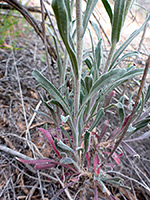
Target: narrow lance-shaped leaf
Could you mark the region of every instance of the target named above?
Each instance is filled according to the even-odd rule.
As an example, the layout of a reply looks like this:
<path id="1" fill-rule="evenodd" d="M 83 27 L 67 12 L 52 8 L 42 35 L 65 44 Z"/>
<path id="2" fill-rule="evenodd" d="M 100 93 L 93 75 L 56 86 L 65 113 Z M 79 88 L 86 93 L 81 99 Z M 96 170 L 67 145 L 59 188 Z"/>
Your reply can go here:
<path id="1" fill-rule="evenodd" d="M 56 18 L 59 31 L 60 34 L 68 52 L 72 65 L 72 66 L 74 73 L 74 74 L 77 79 L 79 75 L 78 68 L 77 59 L 75 51 L 73 45 L 72 46 L 73 42 L 72 39 L 70 35 L 70 27 L 69 22 L 68 15 L 66 7 L 64 0 L 53 0 L 52 3 L 52 7 Z"/>
<path id="2" fill-rule="evenodd" d="M 107 94 L 119 85 L 125 81 L 126 81 L 134 77 L 142 74 L 144 70 L 145 69 L 134 69 L 130 71 L 125 70 L 121 69 L 114 69 L 116 70 L 112 70 L 101 76 L 95 83 L 92 87 L 89 93 L 84 100 L 84 101 L 80 110 L 79 109 L 79 113 L 80 113 L 84 106 L 90 98 L 91 99 L 98 91 L 103 93 L 100 94 L 102 95 L 101 97 L 106 95 Z"/>
<path id="3" fill-rule="evenodd" d="M 67 114 L 71 116 L 70 110 L 66 102 L 63 98 L 61 94 L 50 81 L 47 80 L 38 70 L 34 70 L 33 73 L 32 73 L 35 78 L 42 86 L 48 93 L 49 91 L 49 94 L 53 96 L 63 107 L 63 108 Z"/>
<path id="4" fill-rule="evenodd" d="M 114 13 L 112 23 L 112 31 L 111 40 L 112 44 L 115 43 L 117 43 L 119 41 L 120 35 L 124 20 L 124 13 L 126 4 L 126 0 L 115 0 L 114 11 Z"/>
<path id="5" fill-rule="evenodd" d="M 114 68 L 123 60 L 129 57 L 136 56 L 140 55 L 139 54 L 137 51 L 134 51 L 127 53 L 120 58 L 114 65 L 113 68 Z"/>
<path id="6" fill-rule="evenodd" d="M 122 145 L 125 150 L 126 151 L 132 156 L 138 156 L 138 157 L 140 156 L 136 153 L 138 152 L 135 152 L 135 151 L 131 146 L 127 144 L 127 140 L 123 141 L 122 140 Z"/>
<path id="7" fill-rule="evenodd" d="M 111 83 L 111 84 L 120 77 L 124 74 L 125 74 L 126 71 L 123 69 L 116 69 L 114 70 L 113 70 L 109 72 L 106 73 L 99 78 L 92 87 L 90 91 L 87 99 L 91 99 L 91 97 L 95 94 L 100 90 L 101 90 L 109 84 Z"/>
<path id="8" fill-rule="evenodd" d="M 100 33 L 100 30 L 97 24 L 98 23 L 93 22 L 95 21 L 90 21 L 91 24 L 97 36 L 97 37 L 99 41 L 101 37 Z"/>
<path id="9" fill-rule="evenodd" d="M 75 154 L 74 150 L 72 148 L 65 144 L 64 144 L 61 140 L 57 142 L 57 146 L 63 150 L 65 151 L 72 152 L 74 154 Z"/>
<path id="10" fill-rule="evenodd" d="M 38 129 L 44 134 L 53 148 L 55 152 L 58 156 L 60 159 L 61 157 L 59 151 L 58 152 L 55 146 L 54 141 L 50 133 L 46 130 L 42 128 Z"/>
<path id="11" fill-rule="evenodd" d="M 132 5 L 134 2 L 134 0 L 125 0 L 127 1 L 126 4 L 124 15 L 124 20 L 125 20 L 129 10 L 131 9 Z"/>
<path id="12" fill-rule="evenodd" d="M 111 84 L 110 84 L 105 88 L 104 89 L 106 90 L 103 90 L 103 94 L 104 96 L 114 89 L 115 88 L 125 81 L 126 81 L 136 76 L 141 75 L 144 71 L 144 69 L 134 69 L 134 70 L 127 72 L 117 80 L 115 81 Z"/>
<path id="13" fill-rule="evenodd" d="M 110 19 L 111 25 L 112 23 L 113 15 L 111 7 L 108 1 L 109 0 L 102 0 L 102 2 L 108 15 Z"/>
<path id="14" fill-rule="evenodd" d="M 116 104 L 119 110 L 119 117 L 120 115 L 121 124 L 122 124 L 125 118 L 124 107 L 123 108 L 124 102 L 124 96 L 122 96 L 117 104 Z"/>
<path id="15" fill-rule="evenodd" d="M 84 36 L 88 23 L 89 20 L 91 15 L 92 14 L 95 7 L 98 1 L 99 0 L 88 0 L 87 3 L 86 9 L 84 14 L 83 21 L 83 36 Z"/>
<path id="16" fill-rule="evenodd" d="M 101 48 L 102 43 L 102 39 L 101 38 L 98 42 L 98 43 L 95 50 L 95 57 L 97 70 L 99 71 L 100 66 L 101 62 L 102 54 L 102 46 Z"/>
<path id="17" fill-rule="evenodd" d="M 52 163 L 48 163 L 50 164 L 47 163 L 45 164 L 37 164 L 33 167 L 38 170 L 39 170 L 51 168 L 56 166 L 56 164 Z"/>
<path id="18" fill-rule="evenodd" d="M 95 54 L 95 50 L 94 45 L 92 34 L 90 30 L 90 28 L 89 30 L 88 28 L 91 41 L 92 49 L 93 59 L 94 57 L 93 62 L 93 66 L 94 66 L 92 70 L 92 72 L 94 79 L 93 77 L 94 82 L 97 80 L 98 76 L 98 72 L 96 64 Z"/>
<path id="19" fill-rule="evenodd" d="M 111 69 L 114 65 L 116 61 L 123 52 L 128 46 L 137 35 L 144 29 L 145 25 L 150 19 L 150 15 L 149 13 L 145 21 L 140 28 L 134 31 L 129 37 L 120 47 L 115 53 L 113 57 L 113 60 L 111 65 L 110 68 Z"/>
<path id="20" fill-rule="evenodd" d="M 87 153 L 90 141 L 90 132 L 86 131 L 85 135 L 84 136 L 84 155 Z"/>
<path id="21" fill-rule="evenodd" d="M 99 123 L 101 119 L 104 115 L 104 110 L 102 107 L 97 113 L 97 114 L 94 121 L 93 122 L 90 128 L 89 127 L 89 132 L 91 132 Z"/>
<path id="22" fill-rule="evenodd" d="M 69 142 L 71 147 L 73 148 L 72 142 L 69 134 L 62 126 L 60 128 L 65 136 L 66 136 Z"/>
<path id="23" fill-rule="evenodd" d="M 150 84 L 149 84 L 146 95 L 145 100 L 145 104 L 146 104 L 150 97 Z"/>
<path id="24" fill-rule="evenodd" d="M 71 14 L 71 10 L 70 1 L 66 0 L 65 1 L 65 3 L 67 10 L 70 23 L 72 19 L 70 18 L 72 18 Z"/>

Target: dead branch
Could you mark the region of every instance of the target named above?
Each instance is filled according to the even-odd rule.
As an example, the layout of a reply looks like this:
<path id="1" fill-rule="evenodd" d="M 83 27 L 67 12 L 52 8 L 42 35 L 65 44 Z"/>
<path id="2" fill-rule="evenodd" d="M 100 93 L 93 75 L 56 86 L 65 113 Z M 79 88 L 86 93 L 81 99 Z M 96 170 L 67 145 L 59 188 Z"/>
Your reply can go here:
<path id="1" fill-rule="evenodd" d="M 28 6 L 24 6 L 28 11 L 33 12 L 41 13 L 40 7 L 34 7 Z M 0 7 L 1 9 L 10 10 L 15 10 L 15 8 L 7 4 L 1 3 L 0 2 Z"/>
<path id="2" fill-rule="evenodd" d="M 41 26 L 36 20 L 30 13 L 26 8 L 26 7 L 21 4 L 16 0 L 0 0 L 1 3 L 2 1 L 7 3 L 7 4 L 11 6 L 15 9 L 20 12 L 27 21 L 34 29 L 38 35 L 39 35 L 43 42 L 44 44 L 44 37 Z M 56 52 L 49 39 L 47 35 L 46 38 L 46 39 L 48 46 L 48 52 L 51 57 L 55 60 L 57 59 L 57 55 Z"/>

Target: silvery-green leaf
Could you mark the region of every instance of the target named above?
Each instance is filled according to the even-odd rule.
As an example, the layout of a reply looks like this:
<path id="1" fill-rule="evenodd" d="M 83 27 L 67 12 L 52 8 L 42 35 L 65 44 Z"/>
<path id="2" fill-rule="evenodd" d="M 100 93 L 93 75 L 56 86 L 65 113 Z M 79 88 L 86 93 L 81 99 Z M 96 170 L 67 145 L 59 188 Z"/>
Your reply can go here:
<path id="1" fill-rule="evenodd" d="M 112 68 L 119 57 L 122 53 L 129 45 L 138 34 L 144 29 L 145 25 L 150 19 L 150 15 L 149 13 L 145 21 L 140 28 L 134 31 L 129 37 L 120 47 L 115 53 L 113 57 L 113 59 L 112 63 L 110 67 L 110 69 Z"/>
<path id="2" fill-rule="evenodd" d="M 72 142 L 69 134 L 61 125 L 60 130 L 61 128 L 62 132 L 67 138 L 70 144 L 71 148 L 73 148 Z"/>
<path id="3" fill-rule="evenodd" d="M 145 105 L 147 102 L 150 98 L 150 84 L 149 84 L 146 95 L 145 100 Z"/>
<path id="4" fill-rule="evenodd" d="M 65 158 L 62 158 L 60 161 L 61 164 L 74 164 L 75 161 L 71 158 L 67 158 L 69 157 Z"/>
<path id="5" fill-rule="evenodd" d="M 33 73 L 32 73 L 35 78 L 47 92 L 51 95 L 60 103 L 67 114 L 71 116 L 70 110 L 69 107 L 66 102 L 63 98 L 61 94 L 50 81 L 47 80 L 38 70 L 34 70 Z"/>
<path id="6" fill-rule="evenodd" d="M 77 59 L 73 43 L 70 33 L 70 24 L 68 14 L 64 0 L 53 0 L 52 3 L 52 7 L 56 18 L 57 24 L 59 31 L 59 32 L 66 47 L 67 51 L 69 55 L 72 66 L 72 68 L 74 72 L 75 77 L 78 78 L 79 74 L 78 69 Z"/>
<path id="7" fill-rule="evenodd" d="M 126 0 L 115 0 L 114 11 L 114 13 L 112 21 L 112 29 L 111 40 L 112 44 L 115 43 L 115 44 L 119 41 L 120 35 L 124 20 L 124 15 L 126 3 Z"/>
<path id="8" fill-rule="evenodd" d="M 93 21 L 91 21 L 91 24 L 97 36 L 97 37 L 99 41 L 101 37 L 100 33 L 100 30 L 97 24 Z"/>
<path id="9" fill-rule="evenodd" d="M 128 130 L 127 131 L 128 133 L 132 132 L 136 130 L 136 128 L 131 125 L 133 124 L 130 124 Z"/>
<path id="10" fill-rule="evenodd" d="M 97 70 L 99 71 L 100 66 L 101 62 L 102 54 L 102 45 L 101 47 L 102 43 L 102 39 L 101 38 L 98 42 L 98 43 L 95 49 L 95 58 Z"/>
<path id="11" fill-rule="evenodd" d="M 69 115 L 65 116 L 61 115 L 61 119 L 63 123 L 66 123 L 70 117 Z"/>
<path id="12" fill-rule="evenodd" d="M 88 0 L 87 3 L 86 9 L 84 13 L 83 20 L 83 36 L 84 36 L 88 23 L 88 22 L 93 11 L 98 1 L 99 0 Z"/>
<path id="13" fill-rule="evenodd" d="M 85 79 L 85 84 L 87 92 L 89 93 L 90 90 L 92 86 L 93 80 L 91 76 L 86 76 Z"/>
<path id="14" fill-rule="evenodd" d="M 84 156 L 88 150 L 89 145 L 90 141 L 90 132 L 86 131 L 84 135 Z"/>
<path id="15" fill-rule="evenodd" d="M 140 54 L 136 51 L 131 52 L 127 53 L 120 58 L 113 66 L 114 69 L 120 62 L 129 57 L 136 56 L 138 56 Z M 111 66 L 112 68 L 112 65 Z"/>
<path id="16" fill-rule="evenodd" d="M 58 147 L 65 151 L 72 152 L 74 154 L 75 154 L 74 150 L 72 148 L 65 144 L 61 141 L 61 140 L 57 142 Z"/>
<path id="17" fill-rule="evenodd" d="M 97 113 L 93 122 L 91 126 L 88 131 L 91 132 L 99 123 L 101 119 L 104 115 L 104 110 L 102 107 Z"/>
<path id="18" fill-rule="evenodd" d="M 67 10 L 70 23 L 72 19 L 71 13 L 71 9 L 69 0 L 65 0 L 65 3 Z"/>

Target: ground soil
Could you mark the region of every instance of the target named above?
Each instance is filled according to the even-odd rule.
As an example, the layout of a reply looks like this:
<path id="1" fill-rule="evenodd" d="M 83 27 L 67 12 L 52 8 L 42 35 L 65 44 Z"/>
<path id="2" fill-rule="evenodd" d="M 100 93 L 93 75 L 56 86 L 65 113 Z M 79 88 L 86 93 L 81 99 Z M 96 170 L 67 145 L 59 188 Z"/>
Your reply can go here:
<path id="1" fill-rule="evenodd" d="M 29 30 L 27 34 L 19 34 L 15 44 L 15 48 L 12 49 L 13 37 L 8 37 L 0 50 L 0 144 L 30 157 L 39 156 L 49 157 L 50 147 L 45 138 L 41 134 L 38 128 L 46 124 L 50 127 L 53 127 L 51 120 L 37 112 L 33 120 L 34 110 L 39 106 L 38 112 L 46 112 L 47 116 L 49 114 L 44 105 L 40 101 L 41 94 L 43 91 L 37 88 L 37 84 L 32 75 L 33 68 L 42 71 L 49 79 L 49 73 L 51 69 L 53 72 L 53 79 L 57 87 L 58 76 L 56 72 L 56 65 L 51 63 L 50 68 L 46 66 L 44 46 L 40 39 L 33 30 Z M 32 168 L 32 166 L 22 164 L 17 160 L 15 156 L 7 152 L 0 150 L 0 199 L 5 200 L 17 200 L 22 199 L 41 200 L 43 195 L 46 200 L 51 199 L 54 195 L 60 191 L 62 187 L 54 175 L 54 171 L 59 174 L 60 169 L 58 168 L 52 170 L 43 170 L 42 173 Z M 150 161 L 149 157 L 150 153 L 150 138 L 133 144 L 134 149 L 141 157 L 133 157 L 125 154 L 121 161 L 121 165 L 115 168 L 113 175 L 121 176 L 124 180 L 124 185 L 131 187 L 131 190 L 118 189 L 111 186 L 108 186 L 117 200 L 127 199 L 150 200 L 150 194 L 139 182 L 150 187 Z M 29 129 L 31 140 L 36 146 L 40 152 L 35 151 L 38 155 L 34 155 L 27 140 L 29 136 L 28 134 L 27 127 L 32 120 Z M 117 126 L 117 117 L 110 113 L 108 114 L 109 120 L 113 120 L 113 127 Z M 66 195 L 63 191 L 56 199 L 67 199 Z M 75 187 L 70 187 L 71 194 L 74 195 L 76 192 Z M 83 193 L 84 199 L 93 199 L 84 194 Z M 148 128 L 138 133 L 139 135 L 145 131 L 149 130 L 149 126 Z M 81 180 L 78 188 L 83 185 Z M 104 197 L 99 199 L 106 199 Z"/>

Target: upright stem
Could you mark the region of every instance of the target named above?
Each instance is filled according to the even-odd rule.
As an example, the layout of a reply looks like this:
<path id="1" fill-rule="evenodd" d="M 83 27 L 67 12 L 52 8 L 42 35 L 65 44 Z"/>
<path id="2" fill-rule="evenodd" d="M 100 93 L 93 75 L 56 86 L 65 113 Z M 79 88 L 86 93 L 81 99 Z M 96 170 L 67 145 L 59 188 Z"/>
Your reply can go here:
<path id="1" fill-rule="evenodd" d="M 76 21 L 77 37 L 77 54 L 78 68 L 79 74 L 78 79 L 75 75 L 75 85 L 74 108 L 75 125 L 76 133 L 76 147 L 78 147 L 78 137 L 77 122 L 78 120 L 76 116 L 79 109 L 80 97 L 80 86 L 81 78 L 82 62 L 83 46 L 83 35 L 82 18 L 82 0 L 76 0 Z"/>

